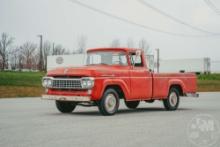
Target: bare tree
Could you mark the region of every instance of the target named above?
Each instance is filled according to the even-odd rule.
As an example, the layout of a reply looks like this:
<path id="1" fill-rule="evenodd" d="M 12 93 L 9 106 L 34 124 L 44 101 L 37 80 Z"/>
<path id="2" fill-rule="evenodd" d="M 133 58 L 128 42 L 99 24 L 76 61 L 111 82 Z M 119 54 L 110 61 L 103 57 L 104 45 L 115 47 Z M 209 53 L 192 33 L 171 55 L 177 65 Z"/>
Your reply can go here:
<path id="1" fill-rule="evenodd" d="M 20 53 L 18 56 L 18 66 L 20 72 L 23 68 L 24 66 L 24 58 L 21 52 Z"/>
<path id="2" fill-rule="evenodd" d="M 139 42 L 139 48 L 144 50 L 145 54 L 148 54 L 149 52 L 150 45 L 149 44 L 143 37 Z"/>
<path id="3" fill-rule="evenodd" d="M 0 55 L 0 68 L 2 68 L 2 64 L 3 60 L 2 62 L 2 57 Z"/>
<path id="4" fill-rule="evenodd" d="M 20 48 L 21 48 L 21 53 L 22 53 L 25 65 L 25 66 L 27 69 L 31 69 L 33 68 L 32 66 L 34 62 L 35 50 L 36 52 L 37 45 L 30 42 L 28 42 L 24 43 Z"/>
<path id="5" fill-rule="evenodd" d="M 69 54 L 69 52 L 63 47 L 61 46 L 63 45 L 56 45 L 53 50 L 52 53 L 52 55 L 62 55 Z"/>
<path id="6" fill-rule="evenodd" d="M 132 38 L 128 38 L 127 43 L 127 47 L 130 48 L 134 48 L 134 42 Z"/>
<path id="7" fill-rule="evenodd" d="M 13 47 L 8 54 L 9 54 L 10 58 L 9 61 L 10 59 L 10 65 L 12 69 L 17 69 L 18 68 L 18 64 L 20 52 L 20 47 L 16 46 L 18 47 Z"/>
<path id="8" fill-rule="evenodd" d="M 7 60 L 8 55 L 8 51 L 10 46 L 13 42 L 13 38 L 8 36 L 6 33 L 2 33 L 1 35 L 0 42 L 0 55 L 2 62 L 1 60 L 2 64 L 1 69 L 4 70 L 8 59 Z"/>
<path id="9" fill-rule="evenodd" d="M 87 37 L 83 35 L 82 34 L 79 38 L 78 36 L 77 43 L 77 53 L 85 53 L 87 40 Z"/>
<path id="10" fill-rule="evenodd" d="M 36 70 L 38 69 L 39 71 L 39 64 L 40 56 L 40 52 L 36 50 L 34 54 L 34 57 L 32 59 L 32 68 Z"/>
<path id="11" fill-rule="evenodd" d="M 110 46 L 115 48 L 120 47 L 120 40 L 118 39 L 114 39 L 114 41 L 113 39 L 110 45 Z"/>

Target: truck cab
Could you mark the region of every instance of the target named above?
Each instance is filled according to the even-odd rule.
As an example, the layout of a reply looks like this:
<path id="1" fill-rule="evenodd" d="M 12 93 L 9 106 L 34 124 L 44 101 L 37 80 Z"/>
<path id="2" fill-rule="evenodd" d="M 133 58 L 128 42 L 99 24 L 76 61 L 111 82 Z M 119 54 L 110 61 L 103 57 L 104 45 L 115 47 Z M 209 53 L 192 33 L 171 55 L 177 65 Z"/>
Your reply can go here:
<path id="1" fill-rule="evenodd" d="M 164 105 L 167 110 L 177 110 L 179 103 L 179 97 L 189 95 L 197 97 L 196 88 L 197 90 L 196 81 L 196 77 L 194 73 L 153 73 L 147 66 L 147 59 L 145 59 L 144 52 L 140 49 L 118 48 L 97 48 L 95 49 L 88 49 L 86 63 L 83 67 L 64 67 L 55 69 L 48 71 L 47 75 L 42 80 L 42 84 L 45 88 L 46 93 L 42 95 L 43 99 L 55 100 L 57 109 L 63 113 L 69 113 L 73 111 L 77 105 L 90 106 L 98 106 L 100 113 L 104 115 L 113 115 L 118 111 L 120 99 L 123 99 L 127 107 L 131 109 L 136 109 L 141 101 L 152 102 L 155 100 L 159 100 L 163 101 Z"/>

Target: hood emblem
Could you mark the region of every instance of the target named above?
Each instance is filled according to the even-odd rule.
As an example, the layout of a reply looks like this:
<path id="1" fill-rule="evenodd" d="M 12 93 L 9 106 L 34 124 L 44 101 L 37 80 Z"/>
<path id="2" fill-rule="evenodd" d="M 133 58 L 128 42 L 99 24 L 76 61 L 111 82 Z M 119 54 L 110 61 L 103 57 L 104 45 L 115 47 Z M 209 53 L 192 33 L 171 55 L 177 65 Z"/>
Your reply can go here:
<path id="1" fill-rule="evenodd" d="M 67 67 L 64 71 L 64 75 L 65 74 L 68 72 L 68 68 Z"/>

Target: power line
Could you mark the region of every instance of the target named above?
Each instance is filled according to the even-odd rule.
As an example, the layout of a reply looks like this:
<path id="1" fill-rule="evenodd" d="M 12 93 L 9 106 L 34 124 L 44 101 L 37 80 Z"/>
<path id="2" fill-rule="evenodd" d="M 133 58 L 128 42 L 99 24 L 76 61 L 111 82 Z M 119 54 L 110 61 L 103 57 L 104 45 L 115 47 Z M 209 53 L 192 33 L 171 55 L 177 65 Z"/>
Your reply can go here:
<path id="1" fill-rule="evenodd" d="M 194 26 L 185 22 L 178 18 L 174 17 L 163 11 L 155 7 L 149 3 L 144 0 L 139 0 L 137 1 L 144 5 L 148 7 L 157 12 L 163 16 L 164 16 L 176 22 L 186 26 L 194 30 L 204 33 L 212 35 L 220 35 L 219 33 L 215 33 L 204 30 L 200 28 Z"/>
<path id="2" fill-rule="evenodd" d="M 147 30 L 151 30 L 152 31 L 161 33 L 166 34 L 173 36 L 186 37 L 211 37 L 214 35 L 195 35 L 179 33 L 172 32 L 163 30 L 149 26 L 137 23 L 128 19 L 114 15 L 110 13 L 104 11 L 93 7 L 81 2 L 78 0 L 68 0 L 70 1 L 85 8 L 89 9 L 93 11 L 109 17 L 119 20 L 123 22 L 125 22 L 129 24 L 134 25 Z"/>
<path id="3" fill-rule="evenodd" d="M 207 6 L 213 10 L 216 14 L 220 15 L 220 9 L 219 9 L 209 0 L 204 0 L 204 1 L 207 5 Z"/>

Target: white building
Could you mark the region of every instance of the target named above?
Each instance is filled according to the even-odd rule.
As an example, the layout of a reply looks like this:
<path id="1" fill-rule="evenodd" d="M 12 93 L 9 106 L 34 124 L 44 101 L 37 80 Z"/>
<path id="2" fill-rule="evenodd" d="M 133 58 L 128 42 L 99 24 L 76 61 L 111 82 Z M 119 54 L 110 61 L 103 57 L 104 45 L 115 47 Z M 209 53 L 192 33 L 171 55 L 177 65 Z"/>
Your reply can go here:
<path id="1" fill-rule="evenodd" d="M 79 66 L 84 65 L 85 61 L 85 59 L 86 55 L 84 54 L 74 54 L 70 55 L 62 55 L 48 56 L 47 59 L 47 71 L 55 68 L 62 67 L 75 67 Z"/>
<path id="2" fill-rule="evenodd" d="M 164 60 L 160 60 L 160 72 L 181 72 L 179 71 L 187 72 L 191 72 L 206 73 L 210 73 L 211 71 L 211 62 L 210 58 L 196 58 L 192 59 L 178 59 Z"/>

